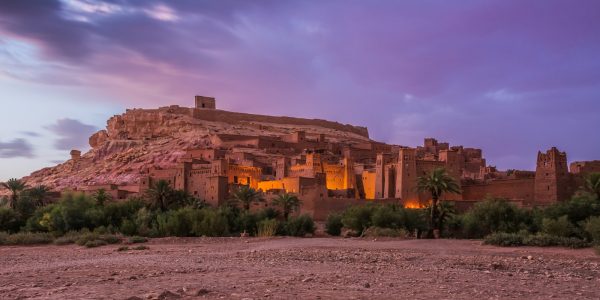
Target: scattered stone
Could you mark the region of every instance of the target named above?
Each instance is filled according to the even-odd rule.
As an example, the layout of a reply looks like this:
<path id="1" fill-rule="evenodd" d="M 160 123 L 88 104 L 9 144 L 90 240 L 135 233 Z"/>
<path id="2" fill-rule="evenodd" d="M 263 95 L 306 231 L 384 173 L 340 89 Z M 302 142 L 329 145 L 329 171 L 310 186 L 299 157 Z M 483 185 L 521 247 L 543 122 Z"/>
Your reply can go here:
<path id="1" fill-rule="evenodd" d="M 204 288 L 202 288 L 198 290 L 196 294 L 198 296 L 206 295 L 206 294 L 210 293 L 210 291 Z"/>
<path id="2" fill-rule="evenodd" d="M 158 300 L 165 300 L 176 299 L 180 299 L 181 297 L 181 295 L 174 293 L 170 291 L 163 291 L 162 293 L 158 295 Z"/>

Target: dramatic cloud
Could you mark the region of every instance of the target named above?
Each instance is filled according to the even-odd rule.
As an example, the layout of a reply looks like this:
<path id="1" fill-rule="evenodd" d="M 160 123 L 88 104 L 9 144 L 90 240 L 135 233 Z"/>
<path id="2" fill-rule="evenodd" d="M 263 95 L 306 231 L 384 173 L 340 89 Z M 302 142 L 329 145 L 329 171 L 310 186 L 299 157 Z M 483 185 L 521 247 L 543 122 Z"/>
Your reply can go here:
<path id="1" fill-rule="evenodd" d="M 0 141 L 0 158 L 17 158 L 15 157 L 34 158 L 33 149 L 30 143 L 24 139 L 19 138 L 11 141 L 5 142 Z"/>
<path id="2" fill-rule="evenodd" d="M 528 167 L 537 149 L 553 145 L 562 146 L 575 158 L 593 158 L 600 148 L 600 139 L 591 139 L 600 124 L 600 55 L 600 2 L 593 0 L 570 1 L 536 0 L 524 4 L 520 1 L 377 1 L 369 2 L 349 0 L 313 1 L 138 1 L 50 0 L 44 1 L 0 0 L 0 74 L 19 80 L 52 85 L 85 87 L 92 93 L 107 93 L 107 101 L 120 102 L 125 106 L 189 105 L 194 94 L 215 95 L 221 108 L 258 113 L 325 118 L 369 127 L 373 138 L 404 145 L 416 145 L 424 135 L 484 148 L 491 161 L 502 167 Z"/>
<path id="3" fill-rule="evenodd" d="M 77 120 L 66 118 L 57 120 L 56 123 L 48 126 L 46 128 L 55 134 L 60 137 L 55 142 L 55 148 L 61 150 L 66 150 L 88 148 L 88 137 L 98 129 L 93 126 L 85 124 Z"/>
<path id="4" fill-rule="evenodd" d="M 22 131 L 19 133 L 26 135 L 30 137 L 40 137 L 41 135 L 39 133 L 30 131 Z"/>

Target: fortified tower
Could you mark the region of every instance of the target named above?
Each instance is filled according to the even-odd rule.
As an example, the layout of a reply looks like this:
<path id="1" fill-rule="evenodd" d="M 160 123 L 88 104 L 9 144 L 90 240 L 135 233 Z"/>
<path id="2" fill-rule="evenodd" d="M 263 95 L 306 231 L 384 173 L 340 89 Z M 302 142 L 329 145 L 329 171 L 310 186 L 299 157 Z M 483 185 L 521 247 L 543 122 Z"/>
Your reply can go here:
<path id="1" fill-rule="evenodd" d="M 385 175 L 384 176 L 385 165 L 386 161 L 385 163 L 384 157 L 382 153 L 378 153 L 380 154 L 377 154 L 376 163 L 375 170 L 376 168 L 375 174 L 376 172 L 375 187 L 375 199 L 385 198 L 384 197 Z"/>
<path id="2" fill-rule="evenodd" d="M 195 108 L 202 109 L 216 109 L 216 101 L 214 97 L 210 97 L 200 96 L 196 95 L 198 96 L 195 96 Z"/>
<path id="3" fill-rule="evenodd" d="M 553 147 L 545 153 L 538 152 L 536 172 L 535 176 L 534 201 L 538 204 L 550 204 L 559 201 L 565 200 L 569 197 L 568 193 L 569 175 L 567 165 L 567 157 L 565 152 L 561 152 L 555 147 Z"/>
<path id="4" fill-rule="evenodd" d="M 417 179 L 416 162 L 416 149 L 412 148 L 401 148 L 399 151 L 398 163 L 396 171 L 396 190 L 395 197 L 403 200 L 404 201 L 418 201 L 418 196 L 416 190 Z"/>

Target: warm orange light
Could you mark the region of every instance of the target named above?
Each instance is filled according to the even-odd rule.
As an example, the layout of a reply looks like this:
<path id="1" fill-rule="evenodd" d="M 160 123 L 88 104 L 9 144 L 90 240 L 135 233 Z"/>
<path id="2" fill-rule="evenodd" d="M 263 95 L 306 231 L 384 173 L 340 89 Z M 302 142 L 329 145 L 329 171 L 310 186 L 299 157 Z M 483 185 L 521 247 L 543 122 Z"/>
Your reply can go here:
<path id="1" fill-rule="evenodd" d="M 406 208 L 413 209 L 417 209 L 422 208 L 425 206 L 415 200 L 411 200 L 404 203 L 404 207 Z"/>

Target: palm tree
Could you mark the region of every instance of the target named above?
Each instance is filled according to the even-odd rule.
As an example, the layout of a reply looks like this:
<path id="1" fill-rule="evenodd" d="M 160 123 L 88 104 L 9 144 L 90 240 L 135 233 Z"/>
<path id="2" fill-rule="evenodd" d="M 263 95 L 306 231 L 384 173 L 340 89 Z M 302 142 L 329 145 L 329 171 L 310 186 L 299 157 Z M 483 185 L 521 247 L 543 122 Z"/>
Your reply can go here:
<path id="1" fill-rule="evenodd" d="M 166 180 L 159 180 L 149 188 L 146 192 L 146 196 L 150 202 L 150 206 L 155 209 L 159 209 L 162 211 L 167 210 L 172 201 L 173 195 L 173 190 L 170 185 Z"/>
<path id="2" fill-rule="evenodd" d="M 93 196 L 93 198 L 96 202 L 97 205 L 102 206 L 103 206 L 106 201 L 110 201 L 112 198 L 112 196 L 111 195 L 107 193 L 105 189 L 99 189 Z"/>
<path id="3" fill-rule="evenodd" d="M 250 205 L 254 202 L 260 202 L 264 201 L 260 193 L 252 188 L 244 185 L 239 188 L 233 192 L 231 201 L 237 204 L 241 204 L 245 211 L 249 211 Z"/>
<path id="4" fill-rule="evenodd" d="M 438 202 L 444 193 L 453 193 L 458 194 L 461 192 L 458 184 L 447 172 L 444 168 L 435 168 L 432 172 L 425 176 L 419 177 L 417 180 L 417 190 L 420 192 L 428 192 L 432 195 L 431 212 L 430 220 L 434 234 L 434 235 L 439 235 L 440 225 L 439 219 Z"/>
<path id="5" fill-rule="evenodd" d="M 11 178 L 6 182 L 0 184 L 5 188 L 10 190 L 12 194 L 9 202 L 10 208 L 15 208 L 17 200 L 18 200 L 19 194 L 22 191 L 26 188 L 25 184 L 19 180 L 15 178 Z"/>
<path id="6" fill-rule="evenodd" d="M 591 173 L 586 176 L 582 188 L 582 190 L 586 192 L 596 196 L 596 199 L 600 200 L 600 173 L 595 172 L 597 173 Z"/>
<path id="7" fill-rule="evenodd" d="M 299 208 L 301 204 L 301 200 L 299 198 L 292 194 L 288 193 L 284 193 L 277 196 L 274 200 L 273 198 L 272 204 L 281 207 L 281 208 L 283 212 L 284 219 L 287 220 L 291 212 L 295 211 Z"/>
<path id="8" fill-rule="evenodd" d="M 46 186 L 43 185 L 39 185 L 34 187 L 27 190 L 28 194 L 34 202 L 36 206 L 40 207 L 45 205 L 45 199 L 49 190 Z"/>

